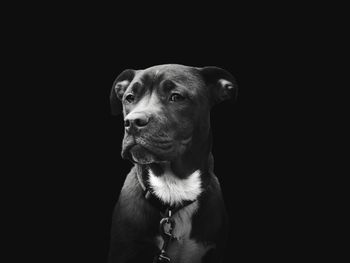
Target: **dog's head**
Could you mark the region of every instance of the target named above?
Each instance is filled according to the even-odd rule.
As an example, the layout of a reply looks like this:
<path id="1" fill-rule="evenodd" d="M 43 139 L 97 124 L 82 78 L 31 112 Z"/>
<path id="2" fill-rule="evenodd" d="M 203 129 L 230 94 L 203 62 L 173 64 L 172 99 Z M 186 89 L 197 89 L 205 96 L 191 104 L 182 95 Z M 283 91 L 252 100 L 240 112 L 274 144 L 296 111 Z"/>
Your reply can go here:
<path id="1" fill-rule="evenodd" d="M 237 88 L 235 80 L 231 74 L 221 68 L 213 67 L 198 68 L 172 64 L 155 66 L 144 70 L 125 70 L 116 78 L 111 91 L 111 108 L 114 115 L 123 112 L 124 117 L 125 133 L 123 141 L 122 156 L 140 164 L 145 164 L 170 161 L 180 156 L 190 148 L 201 144 L 208 137 L 210 125 L 209 113 L 212 106 L 219 102 L 236 96 Z"/>

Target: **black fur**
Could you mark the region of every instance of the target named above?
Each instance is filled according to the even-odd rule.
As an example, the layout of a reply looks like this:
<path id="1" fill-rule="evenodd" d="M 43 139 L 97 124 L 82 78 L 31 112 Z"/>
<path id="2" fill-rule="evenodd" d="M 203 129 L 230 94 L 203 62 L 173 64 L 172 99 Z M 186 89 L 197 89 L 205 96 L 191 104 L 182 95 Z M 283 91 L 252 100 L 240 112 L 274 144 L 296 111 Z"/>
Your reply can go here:
<path id="1" fill-rule="evenodd" d="M 131 143 L 137 137 L 150 142 L 156 138 L 178 139 L 187 136 L 189 132 L 192 137 L 191 145 L 178 155 L 178 151 L 167 153 L 157 151 L 152 147 L 139 150 L 144 155 L 151 155 L 154 160 L 162 159 L 170 162 L 171 168 L 177 177 L 184 178 L 196 170 L 201 170 L 202 192 L 197 200 L 198 210 L 192 215 L 192 230 L 190 234 L 190 239 L 203 244 L 215 244 L 215 249 L 211 249 L 202 259 L 202 262 L 221 262 L 224 252 L 228 230 L 228 220 L 218 179 L 213 172 L 214 161 L 211 152 L 211 146 L 212 142 L 209 115 L 210 108 L 218 102 L 237 96 L 237 85 L 231 74 L 222 69 L 215 67 L 197 68 L 178 65 L 166 65 L 154 67 L 143 71 L 128 70 L 119 75 L 113 85 L 111 93 L 112 114 L 120 112 L 123 100 L 123 112 L 126 117 L 143 97 L 147 96 L 155 90 L 159 97 L 156 101 L 157 105 L 152 106 L 159 110 L 147 113 L 151 120 L 147 126 L 125 134 L 123 146 L 123 156 L 132 160 L 130 150 L 135 143 Z M 109 256 L 109 263 L 151 262 L 159 251 L 154 240 L 159 234 L 159 222 L 161 218 L 160 212 L 145 199 L 143 186 L 147 186 L 148 171 L 149 167 L 157 174 L 162 175 L 162 169 L 157 163 L 145 164 L 136 162 L 126 179 L 114 211 L 112 226 L 111 242 Z M 179 103 L 170 103 L 164 100 L 174 87 L 175 83 L 182 86 L 181 92 L 186 92 L 187 101 Z M 136 100 L 132 103 L 125 103 L 125 94 L 133 92 Z M 232 83 L 228 86 L 220 84 L 219 79 L 224 79 Z M 119 84 L 126 80 L 123 85 Z"/>

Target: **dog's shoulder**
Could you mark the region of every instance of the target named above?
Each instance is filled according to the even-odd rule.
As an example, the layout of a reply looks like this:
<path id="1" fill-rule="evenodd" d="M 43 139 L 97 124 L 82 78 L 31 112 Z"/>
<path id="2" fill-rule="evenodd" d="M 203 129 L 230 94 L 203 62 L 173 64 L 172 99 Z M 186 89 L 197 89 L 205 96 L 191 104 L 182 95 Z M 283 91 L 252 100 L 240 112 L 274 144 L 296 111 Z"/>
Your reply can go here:
<path id="1" fill-rule="evenodd" d="M 117 202 L 114 210 L 113 217 L 112 232 L 114 228 L 114 230 L 118 232 L 127 232 L 134 233 L 145 234 L 151 231 L 156 232 L 156 228 L 153 229 L 150 225 L 158 226 L 152 222 L 157 222 L 157 217 L 158 215 L 154 209 L 147 202 L 143 196 L 143 190 L 141 186 L 138 181 L 137 176 L 136 169 L 137 168 L 133 167 L 127 176 L 123 186 L 121 190 L 120 195 Z"/>
<path id="2" fill-rule="evenodd" d="M 218 237 L 220 239 L 228 233 L 223 233 L 227 230 L 228 224 L 228 215 L 226 211 L 220 185 L 217 177 L 212 173 L 211 173 L 207 183 L 207 186 L 205 190 L 198 201 L 199 201 L 199 207 L 198 212 L 194 214 L 193 218 L 193 222 L 192 235 L 200 240 L 207 240 L 217 242 Z"/>

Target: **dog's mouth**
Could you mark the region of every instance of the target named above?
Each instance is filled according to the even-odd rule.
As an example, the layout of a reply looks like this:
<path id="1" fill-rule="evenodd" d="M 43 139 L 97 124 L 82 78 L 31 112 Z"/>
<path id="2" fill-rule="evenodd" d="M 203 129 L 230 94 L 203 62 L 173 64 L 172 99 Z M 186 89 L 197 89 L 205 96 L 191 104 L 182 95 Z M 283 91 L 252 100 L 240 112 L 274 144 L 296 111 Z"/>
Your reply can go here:
<path id="1" fill-rule="evenodd" d="M 129 159 L 133 162 L 141 164 L 148 164 L 153 163 L 162 162 L 167 159 L 172 151 L 173 147 L 173 142 L 168 140 L 150 141 L 146 140 L 145 138 L 132 136 L 128 136 L 124 138 L 123 143 L 122 157 L 128 159 Z"/>
<path id="2" fill-rule="evenodd" d="M 148 150 L 142 146 L 137 144 L 130 148 L 129 152 L 131 160 L 132 161 L 139 164 L 150 164 L 156 162 L 156 156 Z"/>
<path id="3" fill-rule="evenodd" d="M 122 157 L 130 160 L 135 163 L 141 164 L 162 163 L 171 160 L 179 154 L 179 148 L 187 145 L 191 140 L 191 138 L 188 138 L 179 142 L 175 140 L 165 139 L 156 139 L 148 140 L 142 137 L 126 136 L 123 141 Z"/>

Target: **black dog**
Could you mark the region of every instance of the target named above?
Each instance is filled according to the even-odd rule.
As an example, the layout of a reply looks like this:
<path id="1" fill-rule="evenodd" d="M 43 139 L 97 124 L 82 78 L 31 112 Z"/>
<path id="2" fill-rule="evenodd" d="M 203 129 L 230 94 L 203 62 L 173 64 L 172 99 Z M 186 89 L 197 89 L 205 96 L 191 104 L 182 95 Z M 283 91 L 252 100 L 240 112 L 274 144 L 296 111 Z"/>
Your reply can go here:
<path id="1" fill-rule="evenodd" d="M 123 108 L 125 131 L 122 148 L 122 156 L 129 159 L 135 164 L 126 179 L 118 200 L 113 217 L 109 263 L 137 262 L 166 262 L 192 263 L 201 262 L 222 262 L 228 228 L 228 220 L 218 180 L 213 171 L 213 158 L 211 152 L 210 110 L 212 106 L 237 94 L 235 79 L 225 70 L 215 67 L 199 68 L 170 64 L 156 66 L 143 70 L 126 70 L 119 75 L 115 81 L 111 93 L 112 114 L 118 114 Z"/>

